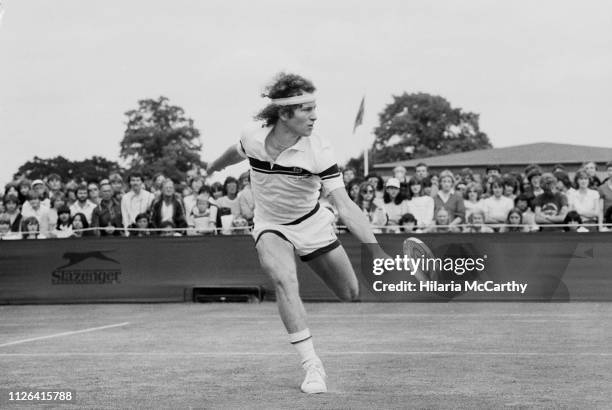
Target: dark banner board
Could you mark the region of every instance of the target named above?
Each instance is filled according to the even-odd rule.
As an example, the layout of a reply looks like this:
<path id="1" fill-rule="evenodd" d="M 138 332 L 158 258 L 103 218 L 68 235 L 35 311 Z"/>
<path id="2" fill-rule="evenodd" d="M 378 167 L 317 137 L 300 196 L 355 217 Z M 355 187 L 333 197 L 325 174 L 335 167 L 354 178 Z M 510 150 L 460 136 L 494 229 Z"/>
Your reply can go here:
<path id="1" fill-rule="evenodd" d="M 612 301 L 612 233 L 579 233 L 543 232 L 527 234 L 422 234 L 417 237 L 430 247 L 433 258 L 428 261 L 408 260 L 403 253 L 404 235 L 377 235 L 378 239 L 392 261 L 374 261 L 364 247 L 350 235 L 341 235 L 340 239 L 348 254 L 359 277 L 361 300 L 398 302 L 411 301 Z M 271 283 L 262 271 L 250 236 L 219 236 L 209 237 L 99 238 L 0 241 L 0 303 L 173 302 L 191 300 L 191 289 L 201 287 L 261 286 L 269 295 L 273 293 Z M 327 286 L 303 263 L 297 260 L 301 295 L 306 300 L 337 300 Z M 410 272 L 410 268 L 431 261 L 430 280 L 418 282 Z"/>

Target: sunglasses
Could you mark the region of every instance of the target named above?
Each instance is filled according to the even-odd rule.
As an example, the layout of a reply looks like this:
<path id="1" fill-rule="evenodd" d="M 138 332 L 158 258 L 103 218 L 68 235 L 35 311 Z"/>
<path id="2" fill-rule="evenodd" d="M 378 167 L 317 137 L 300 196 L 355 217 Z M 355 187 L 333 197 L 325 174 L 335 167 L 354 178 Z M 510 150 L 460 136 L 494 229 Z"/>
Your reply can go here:
<path id="1" fill-rule="evenodd" d="M 363 194 L 370 193 L 374 193 L 374 190 L 362 190 L 361 193 Z"/>

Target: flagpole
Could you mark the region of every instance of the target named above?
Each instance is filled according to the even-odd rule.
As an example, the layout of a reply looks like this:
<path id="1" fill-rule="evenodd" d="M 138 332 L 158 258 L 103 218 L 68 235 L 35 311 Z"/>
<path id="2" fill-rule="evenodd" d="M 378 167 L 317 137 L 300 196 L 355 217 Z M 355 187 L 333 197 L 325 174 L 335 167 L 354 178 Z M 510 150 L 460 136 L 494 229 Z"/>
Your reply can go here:
<path id="1" fill-rule="evenodd" d="M 364 177 L 367 176 L 368 172 L 369 165 L 368 156 L 368 152 L 367 139 L 367 135 L 366 133 L 362 133 L 364 134 L 363 141 L 364 139 Z"/>
<path id="2" fill-rule="evenodd" d="M 365 100 L 365 94 L 362 98 L 354 124 L 353 135 L 354 135 L 358 127 L 362 124 L 363 120 Z M 367 139 L 364 132 L 364 136 L 360 138 L 364 146 L 364 177 L 368 172 L 368 156 Z"/>

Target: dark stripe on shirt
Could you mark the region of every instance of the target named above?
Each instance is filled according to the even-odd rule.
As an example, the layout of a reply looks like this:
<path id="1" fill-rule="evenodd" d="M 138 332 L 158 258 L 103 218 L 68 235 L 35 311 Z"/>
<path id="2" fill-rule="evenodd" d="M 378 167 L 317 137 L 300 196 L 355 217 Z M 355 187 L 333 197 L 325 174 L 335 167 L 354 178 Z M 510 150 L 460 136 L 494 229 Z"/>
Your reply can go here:
<path id="1" fill-rule="evenodd" d="M 340 172 L 338 167 L 337 164 L 335 164 L 333 165 L 327 169 L 319 173 L 318 176 L 322 178 L 323 179 L 325 179 L 325 177 L 329 177 L 335 174 L 339 174 Z"/>
<path id="2" fill-rule="evenodd" d="M 248 157 L 251 167 L 255 170 L 260 172 L 271 173 L 283 173 L 291 175 L 300 175 L 298 176 L 313 175 L 310 171 L 297 167 L 287 167 L 281 166 L 277 164 L 273 164 L 267 161 L 260 160 L 252 157 Z"/>
<path id="3" fill-rule="evenodd" d="M 319 202 L 317 202 L 316 205 L 313 210 L 299 218 L 291 222 L 282 224 L 283 225 L 296 225 L 302 222 L 313 215 L 319 210 L 320 206 Z"/>

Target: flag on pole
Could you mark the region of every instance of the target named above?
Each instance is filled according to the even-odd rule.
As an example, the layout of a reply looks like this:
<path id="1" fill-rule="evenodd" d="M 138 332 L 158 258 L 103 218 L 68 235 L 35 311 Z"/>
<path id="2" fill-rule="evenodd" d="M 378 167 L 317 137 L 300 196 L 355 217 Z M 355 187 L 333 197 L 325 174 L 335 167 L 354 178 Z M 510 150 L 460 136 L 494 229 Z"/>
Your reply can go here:
<path id="1" fill-rule="evenodd" d="M 359 107 L 357 115 L 355 119 L 354 125 L 353 134 L 355 133 L 357 127 L 362 124 L 363 120 L 364 110 L 365 96 L 363 96 Z"/>

